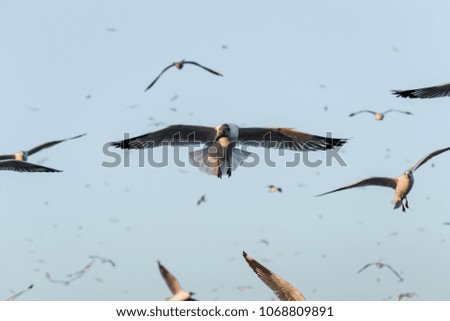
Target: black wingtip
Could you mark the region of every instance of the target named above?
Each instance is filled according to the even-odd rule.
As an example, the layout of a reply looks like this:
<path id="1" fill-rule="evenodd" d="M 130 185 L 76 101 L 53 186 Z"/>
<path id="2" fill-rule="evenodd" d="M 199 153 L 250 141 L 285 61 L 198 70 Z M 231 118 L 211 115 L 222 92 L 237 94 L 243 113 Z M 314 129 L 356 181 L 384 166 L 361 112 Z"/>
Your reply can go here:
<path id="1" fill-rule="evenodd" d="M 130 147 L 129 140 L 123 140 L 125 141 L 121 141 L 111 142 L 109 143 L 111 147 L 112 146 L 118 148 L 125 149 L 129 149 Z"/>
<path id="2" fill-rule="evenodd" d="M 392 90 L 391 93 L 397 97 L 408 98 L 419 98 L 414 94 L 415 90 Z"/>

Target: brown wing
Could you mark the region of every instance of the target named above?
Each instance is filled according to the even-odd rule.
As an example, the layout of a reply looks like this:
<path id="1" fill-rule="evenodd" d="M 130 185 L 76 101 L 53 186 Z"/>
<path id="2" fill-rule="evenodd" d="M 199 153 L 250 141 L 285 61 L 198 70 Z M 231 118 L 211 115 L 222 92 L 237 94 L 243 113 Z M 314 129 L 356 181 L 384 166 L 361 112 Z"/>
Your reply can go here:
<path id="1" fill-rule="evenodd" d="M 376 112 L 369 110 L 363 110 L 359 111 L 349 114 L 349 117 L 352 117 L 358 114 L 363 113 L 370 113 L 375 115 L 376 113 Z"/>
<path id="2" fill-rule="evenodd" d="M 392 90 L 392 94 L 396 95 L 397 97 L 410 98 L 422 98 L 420 99 L 429 98 L 434 98 L 441 97 L 450 96 L 450 83 L 446 84 L 422 88 L 407 90 Z"/>
<path id="3" fill-rule="evenodd" d="M 193 61 L 185 61 L 182 63 L 187 64 L 192 64 L 202 68 L 207 71 L 218 76 L 223 76 L 223 75 L 213 70 L 198 63 Z"/>
<path id="4" fill-rule="evenodd" d="M 173 295 L 177 294 L 178 292 L 182 291 L 182 289 L 178 281 L 174 275 L 172 275 L 158 260 L 158 266 L 161 274 L 166 283 Z"/>
<path id="5" fill-rule="evenodd" d="M 278 298 L 283 301 L 305 301 L 305 299 L 301 292 L 290 284 L 269 270 L 255 260 L 244 251 L 243 255 L 245 259 L 249 265 L 262 281 L 271 289 L 272 289 Z"/>
<path id="6" fill-rule="evenodd" d="M 429 160 L 434 157 L 440 154 L 449 150 L 450 150 L 450 147 L 447 147 L 433 152 L 427 155 L 417 162 L 413 168 L 410 170 L 413 172 L 415 171 L 421 166 Z"/>
<path id="7" fill-rule="evenodd" d="M 170 145 L 174 146 L 179 145 L 194 145 L 213 141 L 216 134 L 215 128 L 211 127 L 184 125 L 172 125 L 164 129 L 121 141 L 113 142 L 110 144 L 118 148 L 127 149 L 133 149 L 152 148 L 164 145 Z"/>
<path id="8" fill-rule="evenodd" d="M 164 73 L 170 68 L 176 65 L 175 64 L 175 63 L 172 64 L 164 68 L 161 72 L 152 82 L 145 90 L 146 91 L 150 89 L 156 82 L 161 76 Z"/>
<path id="9" fill-rule="evenodd" d="M 30 163 L 26 162 L 27 161 L 11 160 L 7 160 L 5 161 L 0 161 L 0 170 L 8 170 L 20 172 L 61 172 L 63 171 L 59 170 L 43 166 Z"/>
<path id="10" fill-rule="evenodd" d="M 397 179 L 385 177 L 371 177 L 351 184 L 331 191 L 321 194 L 315 196 L 319 197 L 317 196 L 322 196 L 339 191 L 341 191 L 347 189 L 358 187 L 370 186 L 371 185 L 378 186 L 389 187 L 395 190 L 396 188 L 397 183 Z"/>
<path id="11" fill-rule="evenodd" d="M 243 145 L 258 146 L 260 147 L 271 148 L 285 149 L 297 151 L 311 151 L 331 149 L 338 146 L 341 146 L 346 143 L 347 139 L 334 138 L 318 136 L 298 131 L 288 128 L 239 128 L 239 143 Z"/>
<path id="12" fill-rule="evenodd" d="M 30 156 L 42 150 L 43 149 L 49 148 L 57 144 L 64 142 L 64 141 L 76 139 L 82 137 L 86 135 L 87 134 L 82 134 L 70 138 L 48 142 L 37 146 L 28 151 L 27 152 L 28 156 Z"/>

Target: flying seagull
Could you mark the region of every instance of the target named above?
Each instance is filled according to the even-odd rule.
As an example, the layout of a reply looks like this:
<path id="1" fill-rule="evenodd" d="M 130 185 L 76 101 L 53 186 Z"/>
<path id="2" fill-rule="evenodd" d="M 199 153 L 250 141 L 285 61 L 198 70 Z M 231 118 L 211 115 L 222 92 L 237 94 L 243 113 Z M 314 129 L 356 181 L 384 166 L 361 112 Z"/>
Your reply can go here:
<path id="1" fill-rule="evenodd" d="M 28 162 L 28 157 L 44 149 L 49 148 L 53 146 L 68 140 L 76 139 L 86 135 L 87 134 L 84 134 L 65 139 L 48 142 L 37 146 L 27 151 L 20 151 L 10 155 L 0 155 L 0 170 L 9 170 L 21 172 L 62 172 L 59 170 L 55 169 L 31 163 Z"/>
<path id="2" fill-rule="evenodd" d="M 113 267 L 117 266 L 116 265 L 115 262 L 110 259 L 102 257 L 98 255 L 90 255 L 89 258 L 95 260 L 96 260 L 96 259 L 101 261 L 101 263 L 108 263 Z"/>
<path id="3" fill-rule="evenodd" d="M 351 188 L 357 187 L 370 186 L 368 185 L 378 186 L 389 187 L 395 190 L 395 195 L 391 203 L 394 204 L 394 210 L 401 206 L 403 212 L 406 212 L 406 208 L 409 208 L 407 196 L 413 187 L 414 181 L 413 173 L 421 166 L 429 160 L 434 157 L 446 151 L 450 150 L 450 146 L 433 152 L 427 155 L 420 160 L 412 167 L 404 172 L 403 175 L 397 178 L 383 177 L 371 177 L 331 191 L 315 196 L 321 196 Z M 405 203 L 402 201 L 405 200 Z"/>
<path id="4" fill-rule="evenodd" d="M 282 188 L 274 185 L 270 185 L 268 186 L 269 190 L 270 193 L 277 192 L 282 193 Z"/>
<path id="5" fill-rule="evenodd" d="M 392 90 L 392 94 L 396 95 L 397 97 L 410 98 L 422 98 L 420 99 L 429 98 L 434 98 L 441 97 L 450 96 L 450 83 L 440 85 L 422 88 L 413 89 L 409 90 Z"/>
<path id="6" fill-rule="evenodd" d="M 400 282 L 404 281 L 403 280 L 403 279 L 398 272 L 397 272 L 389 265 L 384 263 L 378 262 L 373 262 L 375 263 L 371 263 L 367 264 L 360 269 L 357 273 L 360 273 L 367 268 L 371 266 L 375 266 L 375 267 L 380 269 L 384 267 L 386 267 L 390 270 L 398 277 Z"/>
<path id="7" fill-rule="evenodd" d="M 181 60 L 182 61 L 175 62 L 168 66 L 164 68 L 161 72 L 156 78 L 145 90 L 146 91 L 150 89 L 157 81 L 161 76 L 164 73 L 169 69 L 173 67 L 176 67 L 177 69 L 181 69 L 183 68 L 185 64 L 191 64 L 199 67 L 202 68 L 207 71 L 218 76 L 223 76 L 223 75 L 211 69 L 199 64 L 199 63 L 193 61 L 189 61 Z"/>
<path id="8" fill-rule="evenodd" d="M 32 289 L 34 285 L 32 284 L 25 289 L 17 293 L 16 293 L 8 298 L 7 301 L 15 301 L 17 298 L 18 297 L 24 293 Z"/>
<path id="9" fill-rule="evenodd" d="M 172 275 L 158 260 L 158 266 L 161 274 L 166 283 L 173 295 L 171 298 L 167 299 L 169 301 L 196 301 L 196 300 L 192 298 L 193 292 L 186 292 L 181 288 L 180 284 L 174 275 Z"/>
<path id="10" fill-rule="evenodd" d="M 331 149 L 345 144 L 347 139 L 324 137 L 308 134 L 289 128 L 239 128 L 236 124 L 228 123 L 214 127 L 183 125 L 173 125 L 161 130 L 116 142 L 111 142 L 112 146 L 124 149 L 135 149 L 152 148 L 164 145 L 181 146 L 206 144 L 204 149 L 189 153 L 189 158 L 191 164 L 203 171 L 221 178 L 224 172 L 231 177 L 231 172 L 237 168 L 246 158 L 252 155 L 250 152 L 235 148 L 237 144 L 260 147 L 284 149 L 296 151 L 311 151 Z"/>
<path id="11" fill-rule="evenodd" d="M 383 120 L 386 114 L 390 112 L 397 112 L 402 113 L 408 115 L 412 115 L 412 113 L 408 111 L 403 111 L 395 109 L 390 109 L 382 113 L 374 112 L 376 111 L 367 110 L 363 110 L 359 111 L 349 114 L 349 117 L 352 117 L 358 114 L 363 113 L 370 113 L 374 115 L 376 120 L 379 121 Z"/>
<path id="12" fill-rule="evenodd" d="M 410 292 L 406 293 L 402 293 L 396 296 L 396 301 L 400 301 L 404 298 L 411 298 L 416 297 L 418 296 L 414 293 Z"/>
<path id="13" fill-rule="evenodd" d="M 197 200 L 197 205 L 198 207 L 201 203 L 206 202 L 206 195 L 202 195 L 198 201 Z"/>
<path id="14" fill-rule="evenodd" d="M 285 301 L 304 301 L 306 300 L 300 291 L 265 267 L 255 260 L 243 250 L 243 256 L 249 265 L 261 280 L 271 289 L 280 300 Z"/>

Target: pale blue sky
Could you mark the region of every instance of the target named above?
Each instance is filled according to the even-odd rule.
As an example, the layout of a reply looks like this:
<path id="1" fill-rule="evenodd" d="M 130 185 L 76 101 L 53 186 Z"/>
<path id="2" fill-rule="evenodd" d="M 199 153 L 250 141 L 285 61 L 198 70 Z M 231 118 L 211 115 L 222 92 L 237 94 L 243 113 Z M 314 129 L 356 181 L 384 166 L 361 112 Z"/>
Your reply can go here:
<path id="1" fill-rule="evenodd" d="M 242 257 L 242 249 L 299 289 L 310 300 L 379 300 L 405 292 L 416 292 L 423 300 L 448 300 L 450 229 L 442 223 L 450 220 L 446 182 L 450 177 L 450 154 L 441 155 L 417 171 L 407 214 L 391 210 L 392 190 L 374 187 L 346 191 L 321 198 L 313 196 L 369 176 L 398 176 L 428 152 L 450 145 L 450 98 L 412 101 L 393 97 L 391 89 L 407 89 L 450 82 L 449 1 L 141 1 L 21 1 L 3 0 L 0 4 L 0 83 L 1 133 L 0 154 L 7 154 L 51 140 L 87 133 L 86 137 L 61 144 L 31 157 L 32 163 L 48 158 L 42 165 L 64 170 L 56 174 L 25 174 L 2 171 L 2 223 L 0 227 L 0 300 L 32 283 L 36 285 L 22 300 L 163 300 L 170 294 L 157 269 L 158 258 L 199 300 L 269 300 L 275 296 L 249 268 Z M 246 126 L 285 126 L 320 135 L 330 132 L 337 137 L 352 138 L 341 152 L 348 166 L 284 168 L 284 160 L 294 158 L 291 151 L 281 158 L 272 153 L 279 164 L 275 169 L 262 164 L 255 168 L 239 168 L 231 178 L 217 179 L 189 166 L 184 174 L 171 162 L 167 168 L 138 167 L 138 153 L 130 152 L 131 168 L 104 168 L 103 144 L 122 138 L 125 131 L 135 136 L 156 130 L 148 117 L 170 124 L 218 125 L 228 121 Z M 45 271 L 59 279 L 86 266 L 92 253 L 107 257 L 117 262 L 117 268 L 98 263 L 82 278 L 67 287 L 47 282 Z M 224 74 L 222 78 L 191 66 L 170 70 L 147 93 L 143 90 L 165 66 L 180 59 L 194 60 Z M 347 114 L 365 108 L 381 111 L 392 108 L 413 111 L 413 116 L 390 114 L 380 123 L 367 114 L 349 118 Z M 355 274 L 364 264 L 382 259 L 400 272 L 406 281 L 400 284 L 388 270 L 371 269 Z M 268 194 L 267 184 L 281 185 L 283 194 Z M 198 207 L 195 201 L 204 193 L 208 201 Z M 308 156 L 325 160 L 325 152 L 314 152 Z M 252 289 L 240 292 L 238 285 L 252 285 Z M 269 247 L 259 242 L 267 238 Z"/>

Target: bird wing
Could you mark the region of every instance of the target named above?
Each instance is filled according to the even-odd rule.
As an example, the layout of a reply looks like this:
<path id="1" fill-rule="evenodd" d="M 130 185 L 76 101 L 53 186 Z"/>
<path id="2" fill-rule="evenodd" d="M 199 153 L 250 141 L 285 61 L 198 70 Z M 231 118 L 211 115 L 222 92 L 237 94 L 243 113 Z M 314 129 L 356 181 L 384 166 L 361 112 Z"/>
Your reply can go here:
<path id="1" fill-rule="evenodd" d="M 352 117 L 358 114 L 362 113 L 367 112 L 367 113 L 376 114 L 376 112 L 369 110 L 362 110 L 349 114 L 349 117 Z"/>
<path id="2" fill-rule="evenodd" d="M 450 96 L 450 83 L 440 85 L 422 88 L 413 89 L 409 90 L 392 90 L 392 94 L 396 95 L 397 97 L 410 98 L 422 98 L 420 99 L 429 98 L 434 98 L 441 97 Z"/>
<path id="3" fill-rule="evenodd" d="M 32 289 L 34 285 L 32 283 L 31 285 L 26 288 L 26 289 L 19 292 L 11 296 L 6 300 L 8 301 L 15 301 L 17 297 L 18 297 L 24 293 Z"/>
<path id="4" fill-rule="evenodd" d="M 409 115 L 413 115 L 412 113 L 408 111 L 404 111 L 396 109 L 390 109 L 382 113 L 385 114 L 392 112 L 396 112 L 403 113 Z"/>
<path id="5" fill-rule="evenodd" d="M 416 171 L 417 169 L 429 160 L 434 157 L 446 151 L 450 150 L 450 147 L 447 147 L 433 152 L 427 155 L 417 162 L 411 169 L 412 172 Z"/>
<path id="6" fill-rule="evenodd" d="M 375 263 L 369 263 L 367 264 L 360 269 L 357 273 L 360 273 L 367 268 L 371 266 L 377 264 Z"/>
<path id="7" fill-rule="evenodd" d="M 223 75 L 213 70 L 198 63 L 193 61 L 184 61 L 185 64 L 190 64 L 195 65 L 202 68 L 207 71 L 211 73 L 219 76 L 223 76 Z"/>
<path id="8" fill-rule="evenodd" d="M 255 260 L 244 251 L 243 255 L 245 259 L 249 265 L 257 275 L 276 295 L 280 300 L 285 301 L 305 301 L 305 299 L 301 292 L 290 284 L 269 270 Z"/>
<path id="9" fill-rule="evenodd" d="M 61 172 L 63 171 L 43 166 L 30 163 L 25 161 L 13 160 L 8 160 L 4 161 L 0 161 L 0 170 L 10 170 L 20 172 Z"/>
<path id="10" fill-rule="evenodd" d="M 173 146 L 182 145 L 192 145 L 214 141 L 216 133 L 216 128 L 211 127 L 184 125 L 172 125 L 164 129 L 121 141 L 113 142 L 110 144 L 118 148 L 127 149 L 133 149 L 152 148 L 164 145 L 169 145 Z"/>
<path id="11" fill-rule="evenodd" d="M 397 181 L 397 179 L 386 177 L 373 177 L 365 179 L 364 179 L 346 186 L 321 194 L 315 196 L 322 196 L 339 191 L 341 191 L 347 189 L 358 187 L 371 186 L 369 185 L 378 186 L 389 187 L 393 189 L 396 189 Z"/>
<path id="12" fill-rule="evenodd" d="M 158 260 L 158 264 L 160 272 L 162 276 L 173 295 L 175 295 L 181 291 L 183 291 L 178 281 L 174 275 L 172 275 Z"/>
<path id="13" fill-rule="evenodd" d="M 164 68 L 160 73 L 152 82 L 145 90 L 146 91 L 150 89 L 157 81 L 161 76 L 164 73 L 170 68 L 176 65 L 175 64 L 175 63 L 172 64 Z"/>
<path id="14" fill-rule="evenodd" d="M 383 263 L 383 266 L 387 267 L 389 269 L 398 277 L 400 281 L 403 281 L 403 279 L 398 272 L 395 271 L 390 265 Z"/>
<path id="15" fill-rule="evenodd" d="M 15 159 L 15 155 L 11 154 L 12 155 L 0 155 L 0 160 L 4 160 Z"/>
<path id="16" fill-rule="evenodd" d="M 43 149 L 49 148 L 57 144 L 64 142 L 64 141 L 76 139 L 86 135 L 87 134 L 82 134 L 70 138 L 48 142 L 37 146 L 27 151 L 28 156 L 30 156 L 42 150 Z"/>
<path id="17" fill-rule="evenodd" d="M 311 151 L 331 149 L 338 146 L 341 146 L 346 143 L 347 139 L 324 137 L 314 135 L 302 132 L 289 128 L 239 128 L 239 143 L 243 145 L 257 146 L 259 147 L 285 149 L 297 151 Z"/>

